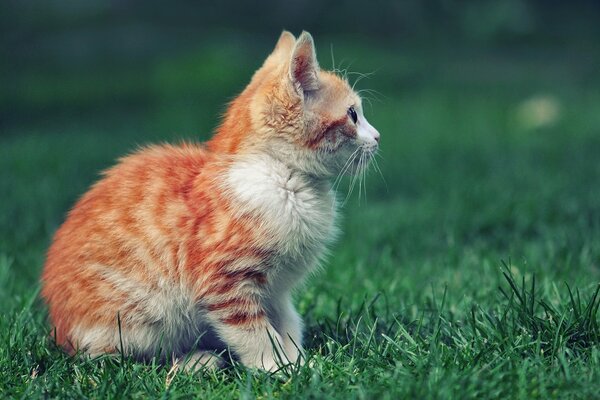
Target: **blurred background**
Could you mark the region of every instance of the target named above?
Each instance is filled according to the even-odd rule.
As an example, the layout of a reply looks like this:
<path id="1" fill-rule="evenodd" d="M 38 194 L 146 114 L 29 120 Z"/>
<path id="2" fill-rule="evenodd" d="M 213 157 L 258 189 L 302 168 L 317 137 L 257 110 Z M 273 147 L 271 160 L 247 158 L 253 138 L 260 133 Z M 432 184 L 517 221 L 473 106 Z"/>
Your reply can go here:
<path id="1" fill-rule="evenodd" d="M 362 73 L 370 75 L 356 85 L 368 97 L 366 115 L 382 134 L 381 172 L 368 175 L 366 196 L 351 195 L 344 223 L 346 233 L 336 249 L 331 275 L 353 265 L 352 273 L 319 284 L 335 294 L 354 286 L 368 292 L 429 286 L 431 273 L 446 265 L 443 279 L 448 282 L 471 262 L 472 271 L 488 271 L 508 256 L 567 277 L 575 264 L 583 268 L 580 280 L 598 276 L 599 249 L 592 239 L 598 237 L 599 216 L 600 138 L 600 5 L 598 1 L 518 0 L 453 1 L 449 0 L 359 1 L 190 1 L 4 0 L 0 4 L 0 253 L 27 278 L 16 280 L 28 284 L 36 281 L 47 244 L 72 204 L 113 160 L 144 143 L 187 139 L 206 140 L 217 124 L 227 102 L 240 92 L 274 45 L 283 28 L 298 35 L 304 28 L 314 35 L 321 67 L 347 69 L 352 82 Z M 400 267 L 414 278 L 405 283 L 395 271 Z M 477 286 L 477 279 L 455 281 L 461 287 Z M 379 276 L 369 273 L 375 267 L 383 271 Z"/>
<path id="2" fill-rule="evenodd" d="M 567 84 L 582 95 L 597 88 L 600 2 L 594 1 L 491 0 L 475 1 L 428 0 L 380 1 L 270 1 L 174 2 L 167 5 L 159 1 L 67 1 L 7 0 L 0 4 L 0 52 L 1 66 L 0 117 L 3 134 L 22 133 L 22 127 L 73 124 L 75 120 L 98 127 L 131 123 L 146 135 L 174 133 L 206 137 L 226 101 L 240 91 L 271 49 L 281 30 L 285 28 L 297 34 L 305 28 L 315 36 L 321 64 L 330 68 L 335 58 L 338 67 L 361 73 L 374 72 L 373 79 L 361 84 L 391 98 L 419 95 L 428 89 L 452 92 L 458 101 L 464 92 L 482 94 L 482 101 L 492 101 L 500 92 L 515 99 L 540 92 L 547 95 L 568 95 Z M 559 99 L 548 98 L 529 107 L 544 107 L 546 123 L 557 117 Z M 397 131 L 393 134 L 418 134 L 413 131 Z M 556 89 L 548 85 L 564 83 Z M 105 129 L 105 135 L 111 136 L 111 129 Z M 535 120 L 521 123 L 535 125 Z"/>

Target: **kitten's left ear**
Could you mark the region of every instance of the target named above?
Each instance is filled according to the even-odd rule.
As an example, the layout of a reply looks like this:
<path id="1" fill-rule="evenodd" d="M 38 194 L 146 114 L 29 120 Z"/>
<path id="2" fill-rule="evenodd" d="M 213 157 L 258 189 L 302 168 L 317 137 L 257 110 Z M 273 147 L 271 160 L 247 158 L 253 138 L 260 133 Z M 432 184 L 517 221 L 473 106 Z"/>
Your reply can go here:
<path id="1" fill-rule="evenodd" d="M 306 92 L 316 90 L 320 87 L 318 77 L 319 66 L 317 61 L 314 43 L 312 36 L 304 30 L 296 42 L 291 56 L 290 67 L 290 76 L 296 87 L 300 87 L 303 93 Z"/>
<path id="2" fill-rule="evenodd" d="M 290 54 L 295 44 L 296 40 L 293 34 L 288 31 L 284 30 L 281 34 L 275 47 L 264 63 L 262 67 L 271 65 L 273 66 L 285 63 L 290 56 Z"/>

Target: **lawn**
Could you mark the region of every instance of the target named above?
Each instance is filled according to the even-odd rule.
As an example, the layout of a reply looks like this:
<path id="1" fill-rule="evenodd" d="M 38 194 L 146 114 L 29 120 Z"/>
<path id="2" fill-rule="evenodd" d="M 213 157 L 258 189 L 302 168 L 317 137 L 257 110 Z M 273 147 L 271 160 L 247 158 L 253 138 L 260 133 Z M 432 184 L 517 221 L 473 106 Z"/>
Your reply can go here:
<path id="1" fill-rule="evenodd" d="M 147 69 L 94 70 L 88 75 L 55 75 L 42 69 L 24 71 L 0 98 L 3 105 L 12 107 L 13 120 L 1 126 L 0 149 L 0 396 L 6 398 L 78 397 L 175 398 L 365 398 L 600 398 L 600 295 L 600 77 L 597 72 L 600 54 L 593 46 L 577 48 L 540 44 L 536 47 L 430 49 L 317 39 L 322 66 L 331 67 L 329 42 L 335 44 L 336 67 L 375 73 L 356 87 L 376 89 L 366 115 L 382 134 L 380 174 L 373 169 L 366 180 L 366 193 L 352 193 L 342 210 L 342 233 L 322 271 L 309 279 L 296 301 L 306 321 L 307 365 L 276 376 L 244 370 L 242 366 L 190 374 L 156 363 L 139 363 L 123 357 L 70 358 L 52 345 L 44 306 L 38 298 L 39 276 L 46 247 L 70 206 L 114 159 L 147 142 L 206 139 L 226 101 L 243 87 L 269 47 L 266 41 L 240 50 L 229 42 L 203 47 L 152 63 Z M 21 90 L 19 78 L 33 85 L 29 92 Z M 339 187 L 341 197 L 347 196 L 348 180 Z M 28 118 L 27 106 L 37 110 L 37 118 Z"/>

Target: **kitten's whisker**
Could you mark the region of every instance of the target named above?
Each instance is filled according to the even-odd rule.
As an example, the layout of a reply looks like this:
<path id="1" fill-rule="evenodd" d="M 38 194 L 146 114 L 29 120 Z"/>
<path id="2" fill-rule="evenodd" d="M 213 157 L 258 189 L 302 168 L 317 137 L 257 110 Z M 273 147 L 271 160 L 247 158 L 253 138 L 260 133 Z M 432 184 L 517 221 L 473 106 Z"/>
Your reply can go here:
<path id="1" fill-rule="evenodd" d="M 386 188 L 387 189 L 385 190 L 389 192 L 389 188 L 386 180 L 378 164 L 378 162 L 375 156 L 379 155 L 377 154 L 379 153 L 374 153 L 373 162 L 374 168 L 379 174 Z"/>
<path id="2" fill-rule="evenodd" d="M 357 172 L 359 174 L 358 181 L 359 186 L 358 189 L 358 200 L 359 206 L 361 201 L 363 178 L 363 172 L 364 170 L 363 166 L 364 150 L 363 150 L 360 157 L 359 164 L 359 168 Z"/>
<path id="3" fill-rule="evenodd" d="M 364 169 L 363 172 L 363 185 L 364 189 L 365 205 L 367 205 L 367 178 L 369 162 L 369 156 L 366 156 Z"/>
<path id="4" fill-rule="evenodd" d="M 359 162 L 356 162 L 356 160 L 359 156 L 360 157 L 360 151 L 357 151 L 354 153 L 354 157 L 352 157 L 352 162 L 349 168 L 356 166 L 357 169 L 358 167 L 358 165 L 360 161 L 360 159 L 359 158 Z M 350 186 L 349 188 L 353 186 L 356 182 L 356 174 L 354 173 L 350 182 Z"/>
<path id="5" fill-rule="evenodd" d="M 344 175 L 345 174 L 352 163 L 353 157 L 360 149 L 361 148 L 357 148 L 348 158 L 332 185 L 332 190 L 337 190 L 337 186 L 339 186 Z"/>
<path id="6" fill-rule="evenodd" d="M 354 62 L 355 61 L 349 61 L 347 67 L 343 68 L 344 73 L 343 77 L 348 83 L 349 79 L 349 75 L 353 74 L 352 70 L 351 72 L 350 69 L 350 68 Z M 345 61 L 346 61 L 346 59 L 342 60 Z"/>
<path id="7" fill-rule="evenodd" d="M 347 194 L 342 204 L 343 207 L 346 204 L 350 197 L 353 191 L 354 186 L 356 181 L 357 176 L 358 175 L 354 174 L 351 181 L 350 185 L 349 185 Z"/>
<path id="8" fill-rule="evenodd" d="M 345 164 L 345 168 L 342 169 L 345 171 L 348 169 L 349 165 L 353 159 L 357 154 L 360 150 L 360 147 L 357 147 L 348 158 Z"/>
<path id="9" fill-rule="evenodd" d="M 358 84 L 363 78 L 364 80 L 364 76 L 359 76 L 354 82 L 352 86 L 352 90 L 354 90 L 357 83 Z"/>
<path id="10" fill-rule="evenodd" d="M 346 204 L 352 193 L 358 176 L 358 169 L 360 165 L 360 158 L 356 168 L 356 169 L 350 184 L 348 192 L 344 201 L 342 204 L 342 206 Z M 362 156 L 362 152 L 357 154 L 353 157 L 353 161 L 352 165 L 354 166 L 354 161 L 359 155 Z M 362 150 L 359 146 L 358 150 Z"/>
<path id="11" fill-rule="evenodd" d="M 333 49 L 333 43 L 331 43 L 330 46 L 330 50 L 332 65 L 332 71 L 335 71 L 336 69 L 335 65 L 335 61 Z"/>
<path id="12" fill-rule="evenodd" d="M 365 202 L 365 205 L 367 205 L 367 194 L 366 181 L 368 172 L 368 168 L 371 156 L 370 157 L 370 152 L 366 151 L 365 154 L 365 160 L 364 164 L 362 177 L 363 179 L 363 186 Z"/>
<path id="13" fill-rule="evenodd" d="M 365 155 L 364 148 L 361 147 L 361 150 L 357 168 L 356 171 L 355 176 L 356 178 L 354 183 L 358 182 L 358 197 L 359 203 L 360 205 L 360 201 L 362 189 L 362 173 L 364 169 L 364 159 Z M 355 185 L 356 184 L 354 184 L 352 188 L 353 189 Z"/>
<path id="14" fill-rule="evenodd" d="M 360 148 L 357 148 L 349 157 L 341 171 L 332 186 L 332 191 L 336 192 L 343 179 L 343 178 L 346 173 L 353 165 Z M 343 201 L 341 206 L 344 206 L 347 200 L 348 195 L 344 201 Z M 335 198 L 334 196 L 334 200 L 335 202 Z"/>
<path id="15" fill-rule="evenodd" d="M 380 101 L 374 96 L 373 96 L 364 90 L 361 90 L 357 91 L 357 93 L 361 98 L 367 101 L 372 101 L 372 96 L 375 100 Z"/>
<path id="16" fill-rule="evenodd" d="M 364 73 L 357 71 L 352 71 L 348 73 L 350 74 L 368 78 L 372 76 L 377 72 L 380 70 L 378 69 L 376 70 Z"/>
<path id="17" fill-rule="evenodd" d="M 368 173 L 368 164 L 370 160 L 371 157 L 369 155 L 367 158 L 366 156 L 365 164 L 363 172 L 363 185 L 364 189 L 365 205 L 367 205 L 367 194 L 366 181 Z"/>
<path id="18" fill-rule="evenodd" d="M 371 96 L 375 98 L 375 100 L 381 102 L 383 97 L 383 99 L 389 99 L 389 97 L 376 90 L 372 89 L 364 88 L 366 89 L 361 89 L 357 91 L 357 95 L 358 94 L 362 96 L 362 93 L 366 93 Z"/>
<path id="19" fill-rule="evenodd" d="M 352 86 L 352 89 L 353 91 L 355 87 L 362 79 L 369 78 L 376 73 L 373 71 L 368 73 L 352 72 L 349 74 L 358 75 L 358 77 L 355 81 Z"/>
<path id="20" fill-rule="evenodd" d="M 342 67 L 346 59 L 342 59 L 338 67 L 333 69 L 332 72 L 334 72 L 340 75 L 346 81 L 348 81 L 348 68 L 344 68 Z"/>
<path id="21" fill-rule="evenodd" d="M 374 168 L 380 173 L 381 173 L 381 170 L 378 164 L 377 157 L 384 158 L 378 153 L 380 152 L 375 151 L 373 154 L 373 158 L 372 156 Z"/>
<path id="22" fill-rule="evenodd" d="M 373 106 L 371 99 L 368 97 L 361 97 L 369 103 L 369 106 L 372 110 Z"/>

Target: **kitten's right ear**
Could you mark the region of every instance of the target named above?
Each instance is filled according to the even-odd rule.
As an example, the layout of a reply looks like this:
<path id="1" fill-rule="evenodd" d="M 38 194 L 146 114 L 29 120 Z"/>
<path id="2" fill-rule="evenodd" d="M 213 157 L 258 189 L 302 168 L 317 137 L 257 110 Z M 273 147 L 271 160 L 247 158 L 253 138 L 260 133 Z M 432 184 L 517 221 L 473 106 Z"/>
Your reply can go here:
<path id="1" fill-rule="evenodd" d="M 319 87 L 318 75 L 319 67 L 316 57 L 314 42 L 312 37 L 308 32 L 304 31 L 297 40 L 291 56 L 290 65 L 290 76 L 295 85 L 300 87 L 303 93 L 310 91 L 317 90 Z"/>

